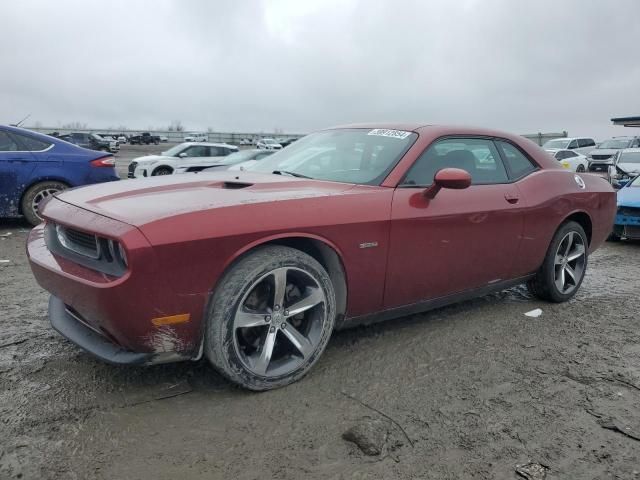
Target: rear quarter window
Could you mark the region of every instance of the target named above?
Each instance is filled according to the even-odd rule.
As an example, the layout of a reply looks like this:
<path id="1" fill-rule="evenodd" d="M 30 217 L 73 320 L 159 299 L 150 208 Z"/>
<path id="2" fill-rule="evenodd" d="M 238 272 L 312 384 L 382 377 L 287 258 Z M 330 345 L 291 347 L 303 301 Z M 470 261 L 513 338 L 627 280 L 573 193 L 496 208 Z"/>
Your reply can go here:
<path id="1" fill-rule="evenodd" d="M 496 142 L 500 149 L 506 163 L 509 169 L 510 178 L 516 180 L 523 177 L 536 170 L 536 167 L 526 155 L 513 145 L 507 142 L 501 141 Z"/>
<path id="2" fill-rule="evenodd" d="M 36 152 L 45 150 L 50 147 L 53 143 L 43 141 L 26 135 L 14 134 L 22 144 L 27 150 Z"/>

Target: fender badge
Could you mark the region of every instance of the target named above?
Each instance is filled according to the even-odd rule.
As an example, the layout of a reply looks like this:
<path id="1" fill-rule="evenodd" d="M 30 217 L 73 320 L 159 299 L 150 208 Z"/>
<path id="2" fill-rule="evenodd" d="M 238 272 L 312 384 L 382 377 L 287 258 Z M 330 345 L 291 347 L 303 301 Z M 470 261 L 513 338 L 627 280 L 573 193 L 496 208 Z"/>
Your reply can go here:
<path id="1" fill-rule="evenodd" d="M 373 248 L 378 246 L 378 242 L 367 242 L 359 244 L 359 248 L 362 249 L 369 248 Z"/>
<path id="2" fill-rule="evenodd" d="M 574 175 L 574 179 L 577 184 L 581 189 L 585 189 L 586 187 L 586 185 L 584 181 L 580 176 L 576 175 Z"/>

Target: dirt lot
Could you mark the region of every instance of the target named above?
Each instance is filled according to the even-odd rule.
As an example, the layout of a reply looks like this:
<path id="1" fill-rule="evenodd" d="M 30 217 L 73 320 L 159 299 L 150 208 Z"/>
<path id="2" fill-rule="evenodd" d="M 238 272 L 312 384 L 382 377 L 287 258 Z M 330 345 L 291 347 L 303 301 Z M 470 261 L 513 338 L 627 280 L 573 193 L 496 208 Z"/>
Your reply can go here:
<path id="1" fill-rule="evenodd" d="M 24 253 L 27 226 L 4 221 L 0 231 L 0 257 L 11 262 L 0 264 L 0 306 L 3 327 L 0 334 L 0 478 L 57 479 L 94 479 L 331 478 L 516 479 L 515 465 L 533 462 L 548 466 L 547 479 L 640 478 L 640 337 L 638 311 L 640 244 L 609 244 L 593 255 L 585 282 L 577 297 L 565 305 L 550 305 L 533 299 L 521 288 L 393 322 L 335 334 L 319 364 L 305 379 L 285 389 L 259 394 L 238 390 L 224 381 L 204 362 L 142 368 L 118 368 L 96 361 L 51 330 L 46 317 L 47 295 L 33 281 Z M 386 440 L 380 456 L 367 456 L 341 436 L 351 426 L 376 420 L 384 424 Z M 533 319 L 523 314 L 539 306 L 543 315 Z"/>

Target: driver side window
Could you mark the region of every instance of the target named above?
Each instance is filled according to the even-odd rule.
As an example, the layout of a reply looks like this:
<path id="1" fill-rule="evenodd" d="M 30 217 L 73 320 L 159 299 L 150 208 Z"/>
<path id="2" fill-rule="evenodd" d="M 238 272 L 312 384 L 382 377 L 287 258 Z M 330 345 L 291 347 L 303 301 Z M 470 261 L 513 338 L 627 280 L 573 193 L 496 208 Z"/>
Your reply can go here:
<path id="1" fill-rule="evenodd" d="M 488 139 L 464 138 L 449 138 L 437 141 L 433 144 L 418 158 L 405 177 L 402 185 L 413 186 L 427 186 L 432 184 L 435 173 L 444 168 L 458 168 L 466 171 L 472 176 L 472 184 L 491 184 L 508 182 L 508 176 L 499 154 L 492 140 Z"/>

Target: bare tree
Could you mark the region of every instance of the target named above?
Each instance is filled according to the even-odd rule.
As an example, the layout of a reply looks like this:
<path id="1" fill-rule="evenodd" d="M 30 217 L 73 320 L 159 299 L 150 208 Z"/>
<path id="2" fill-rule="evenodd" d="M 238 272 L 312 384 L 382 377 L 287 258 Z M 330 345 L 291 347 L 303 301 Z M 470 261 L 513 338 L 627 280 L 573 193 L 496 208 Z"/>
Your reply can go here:
<path id="1" fill-rule="evenodd" d="M 167 131 L 183 132 L 185 129 L 180 120 L 173 120 L 169 126 Z"/>

